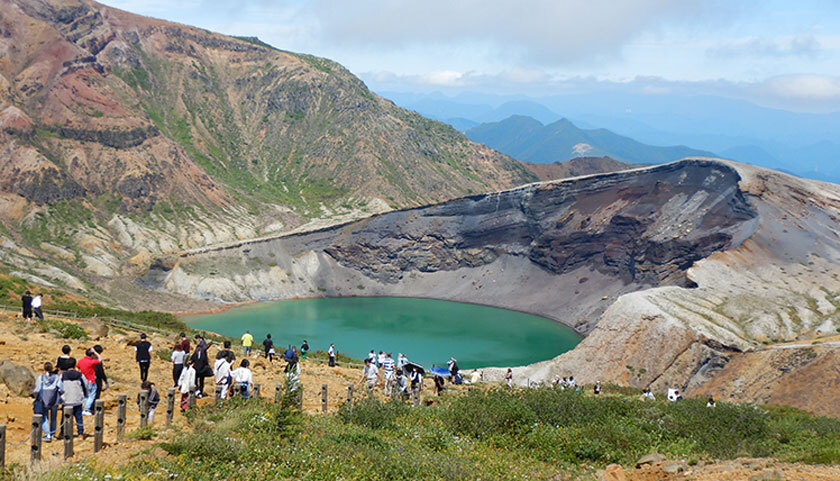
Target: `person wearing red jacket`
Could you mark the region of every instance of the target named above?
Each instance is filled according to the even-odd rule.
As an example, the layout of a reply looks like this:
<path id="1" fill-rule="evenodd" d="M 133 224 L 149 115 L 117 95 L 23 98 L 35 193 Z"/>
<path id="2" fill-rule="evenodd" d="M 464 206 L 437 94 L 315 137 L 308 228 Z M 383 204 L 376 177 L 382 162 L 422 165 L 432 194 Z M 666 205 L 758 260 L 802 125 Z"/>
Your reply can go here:
<path id="1" fill-rule="evenodd" d="M 84 380 L 87 384 L 87 393 L 83 405 L 84 409 L 82 414 L 85 416 L 93 415 L 91 410 L 96 397 L 97 390 L 96 381 L 96 366 L 101 362 L 96 353 L 92 348 L 86 349 L 86 356 L 77 362 L 77 367 L 83 376 Z"/>

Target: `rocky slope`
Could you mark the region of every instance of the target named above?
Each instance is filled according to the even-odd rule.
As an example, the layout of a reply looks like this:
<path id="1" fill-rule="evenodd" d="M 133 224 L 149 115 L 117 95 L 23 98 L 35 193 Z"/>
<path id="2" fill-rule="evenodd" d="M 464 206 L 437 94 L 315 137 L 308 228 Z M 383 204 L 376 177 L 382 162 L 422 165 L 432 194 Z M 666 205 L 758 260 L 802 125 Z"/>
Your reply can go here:
<path id="1" fill-rule="evenodd" d="M 453 129 L 400 108 L 370 92 L 362 82 L 334 61 L 277 50 L 254 39 L 237 39 L 190 27 L 138 16 L 86 0 L 6 0 L 0 15 L 0 231 L 4 244 L 1 260 L 33 278 L 74 287 L 116 276 L 153 253 L 168 252 L 291 229 L 317 219 L 333 222 L 390 209 L 436 202 L 463 195 L 498 190 L 535 179 L 515 160 L 473 143 Z M 44 273 L 44 261 L 63 270 L 63 274 Z"/>
<path id="2" fill-rule="evenodd" d="M 783 375 L 800 376 L 797 371 L 811 365 L 809 379 L 821 379 L 827 397 L 838 394 L 840 386 L 802 352 L 758 354 L 761 349 L 788 340 L 834 332 L 840 325 L 839 187 L 725 161 L 696 158 L 656 167 L 536 184 L 498 193 L 468 197 L 432 206 L 393 212 L 314 232 L 185 252 L 178 258 L 163 259 L 138 280 L 148 286 L 201 299 L 232 301 L 320 295 L 412 295 L 474 302 L 538 313 L 569 325 L 587 336 L 576 349 L 550 361 L 514 370 L 519 383 L 572 374 L 584 382 L 614 382 L 636 386 L 679 387 L 690 393 L 712 393 L 740 400 L 777 400 L 803 406 L 801 383 L 779 382 L 793 390 L 767 397 L 766 389 L 713 387 L 716 374 L 753 381 L 766 356 L 804 356 L 808 362 L 777 361 Z M 831 366 L 835 347 L 827 343 L 818 350 L 825 366 Z M 484 369 L 487 379 L 501 376 L 502 370 Z"/>

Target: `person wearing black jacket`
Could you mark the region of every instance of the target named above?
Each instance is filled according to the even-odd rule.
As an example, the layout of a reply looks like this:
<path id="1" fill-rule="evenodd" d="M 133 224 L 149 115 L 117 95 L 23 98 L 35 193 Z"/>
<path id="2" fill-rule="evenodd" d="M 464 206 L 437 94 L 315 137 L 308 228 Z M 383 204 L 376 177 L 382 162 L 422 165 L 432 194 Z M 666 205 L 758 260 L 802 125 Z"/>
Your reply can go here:
<path id="1" fill-rule="evenodd" d="M 140 341 L 135 346 L 136 356 L 136 361 L 139 365 L 141 382 L 147 381 L 149 368 L 151 360 L 152 344 L 147 341 L 147 337 L 145 333 L 140 334 Z"/>
<path id="2" fill-rule="evenodd" d="M 55 366 L 56 372 L 61 373 L 71 368 L 76 366 L 76 359 L 70 356 L 71 351 L 71 347 L 68 345 L 64 345 L 62 348 L 62 355 L 58 357 Z"/>
<path id="3" fill-rule="evenodd" d="M 266 338 L 262 343 L 264 347 L 265 357 L 269 359 L 269 363 L 273 361 L 274 349 L 274 344 L 271 338 L 271 334 L 267 334 Z"/>
<path id="4" fill-rule="evenodd" d="M 100 399 L 101 393 L 110 387 L 107 376 L 104 370 L 101 353 L 104 351 L 104 347 L 98 344 L 92 347 L 101 361 L 95 365 L 95 382 L 97 389 L 95 399 Z"/>
<path id="5" fill-rule="evenodd" d="M 195 336 L 196 342 L 196 346 L 190 359 L 194 362 L 194 368 L 196 372 L 196 397 L 201 399 L 204 395 L 204 388 L 205 378 L 213 375 L 207 355 L 207 349 L 208 347 L 203 337 L 199 334 Z"/>
<path id="6" fill-rule="evenodd" d="M 33 315 L 32 312 L 32 299 L 31 292 L 27 290 L 21 298 L 23 320 L 32 320 Z"/>

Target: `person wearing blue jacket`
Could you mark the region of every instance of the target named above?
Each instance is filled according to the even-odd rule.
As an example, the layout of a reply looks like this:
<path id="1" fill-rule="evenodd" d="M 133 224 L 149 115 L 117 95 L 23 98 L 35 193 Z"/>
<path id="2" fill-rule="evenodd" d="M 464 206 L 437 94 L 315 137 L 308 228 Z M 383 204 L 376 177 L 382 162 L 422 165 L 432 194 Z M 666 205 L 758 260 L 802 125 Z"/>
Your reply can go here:
<path id="1" fill-rule="evenodd" d="M 55 435 L 59 402 L 62 391 L 62 385 L 60 376 L 53 371 L 53 365 L 47 361 L 44 365 L 44 373 L 37 377 L 33 395 L 35 399 L 33 403 L 33 410 L 34 414 L 41 414 L 43 417 L 42 429 L 43 435 L 42 440 L 50 443 Z"/>

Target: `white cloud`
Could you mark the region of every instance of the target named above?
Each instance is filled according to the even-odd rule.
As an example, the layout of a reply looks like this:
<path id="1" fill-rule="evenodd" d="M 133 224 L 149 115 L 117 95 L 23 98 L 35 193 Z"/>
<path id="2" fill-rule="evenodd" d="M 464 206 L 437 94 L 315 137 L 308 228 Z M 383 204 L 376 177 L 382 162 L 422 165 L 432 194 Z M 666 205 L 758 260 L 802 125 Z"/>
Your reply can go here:
<path id="1" fill-rule="evenodd" d="M 782 97 L 807 100 L 815 100 L 840 99 L 840 77 L 821 75 L 788 75 L 771 78 L 764 82 L 764 87 L 770 94 Z"/>
<path id="2" fill-rule="evenodd" d="M 423 82 L 435 86 L 465 86 L 463 73 L 451 70 L 445 70 L 443 71 L 437 71 L 431 72 L 423 76 L 422 77 Z"/>
<path id="3" fill-rule="evenodd" d="M 452 45 L 474 45 L 478 51 L 488 47 L 494 58 L 508 58 L 532 65 L 551 66 L 593 61 L 599 58 L 618 56 L 626 43 L 644 32 L 655 31 L 665 22 L 675 23 L 700 21 L 711 10 L 716 10 L 715 3 L 696 0 L 639 0 L 631 2 L 608 0 L 534 0 L 519 2 L 504 0 L 430 0 L 407 2 L 392 0 L 361 0 L 350 2 L 335 2 L 327 0 L 313 0 L 304 9 L 319 19 L 321 40 L 338 44 L 390 49 L 420 46 L 439 49 L 440 55 L 447 56 L 446 47 Z"/>
<path id="4" fill-rule="evenodd" d="M 799 35 L 780 38 L 750 37 L 733 40 L 716 46 L 707 50 L 708 55 L 716 57 L 776 57 L 799 56 L 814 56 L 818 54 L 822 47 L 820 39 L 812 35 Z"/>

